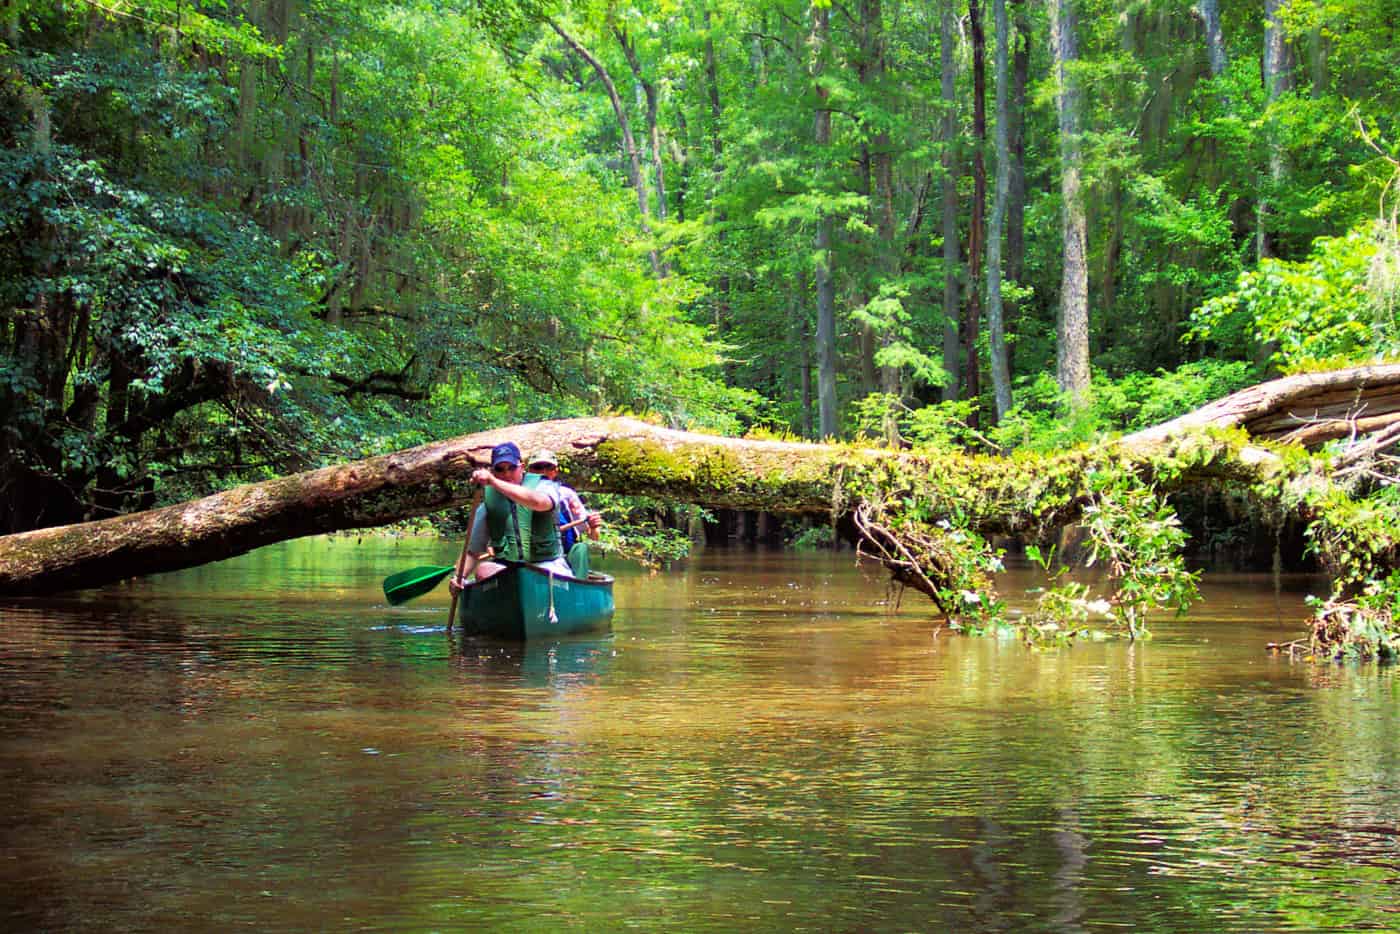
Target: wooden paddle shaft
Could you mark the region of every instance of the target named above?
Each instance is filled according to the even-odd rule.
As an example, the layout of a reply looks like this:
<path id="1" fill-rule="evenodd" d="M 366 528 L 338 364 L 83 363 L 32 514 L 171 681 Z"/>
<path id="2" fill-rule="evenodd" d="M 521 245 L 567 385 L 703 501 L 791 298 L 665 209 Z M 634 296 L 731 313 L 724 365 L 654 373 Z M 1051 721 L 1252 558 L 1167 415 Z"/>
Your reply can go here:
<path id="1" fill-rule="evenodd" d="M 560 526 L 560 530 L 563 531 L 571 530 L 579 527 L 587 523 L 593 514 L 589 514 L 577 520 L 571 522 L 564 525 Z"/>
<path id="2" fill-rule="evenodd" d="M 467 514 L 469 518 L 467 531 L 459 557 L 455 567 L 454 578 L 449 587 L 452 593 L 447 624 L 447 631 L 450 635 L 454 625 L 456 608 L 459 596 L 459 588 L 469 550 L 471 528 L 474 524 L 477 506 L 481 499 L 482 490 L 474 497 Z"/>

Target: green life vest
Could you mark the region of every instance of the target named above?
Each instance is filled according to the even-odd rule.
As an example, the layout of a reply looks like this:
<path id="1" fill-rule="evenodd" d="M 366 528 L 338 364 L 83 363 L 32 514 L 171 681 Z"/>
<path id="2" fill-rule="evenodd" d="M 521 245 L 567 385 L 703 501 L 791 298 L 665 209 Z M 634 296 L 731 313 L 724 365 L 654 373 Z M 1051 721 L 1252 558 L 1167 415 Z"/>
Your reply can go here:
<path id="1" fill-rule="evenodd" d="M 562 550 L 554 509 L 537 512 L 514 502 L 495 488 L 488 486 L 485 490 L 484 499 L 489 536 L 497 556 L 506 560 L 538 563 L 560 557 Z M 526 473 L 521 485 L 528 489 L 535 489 L 543 478 L 539 475 Z"/>

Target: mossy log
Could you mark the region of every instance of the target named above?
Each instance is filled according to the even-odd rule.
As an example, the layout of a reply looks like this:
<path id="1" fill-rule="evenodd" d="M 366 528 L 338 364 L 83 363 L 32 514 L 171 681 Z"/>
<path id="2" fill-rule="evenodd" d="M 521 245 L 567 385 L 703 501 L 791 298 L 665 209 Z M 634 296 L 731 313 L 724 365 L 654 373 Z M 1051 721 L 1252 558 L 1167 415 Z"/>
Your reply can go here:
<path id="1" fill-rule="evenodd" d="M 546 446 L 558 454 L 567 479 L 581 490 L 650 495 L 710 506 L 794 513 L 852 512 L 864 491 L 877 487 L 888 502 L 915 494 L 959 512 L 969 527 L 984 533 L 1034 534 L 1075 519 L 1086 500 L 1083 471 L 1109 457 L 1154 483 L 1173 485 L 1206 481 L 1259 485 L 1279 473 L 1283 462 L 1275 452 L 1248 443 L 1244 434 L 1202 433 L 1202 428 L 1263 426 L 1264 433 L 1305 428 L 1308 442 L 1357 431 L 1361 419 L 1385 429 L 1400 420 L 1399 364 L 1287 378 L 1244 391 L 1156 429 L 1093 448 L 1047 458 L 974 456 L 778 441 L 727 438 L 670 430 L 629 418 L 592 418 L 551 421 L 488 431 L 355 462 L 240 487 L 199 500 L 115 518 L 0 537 L 0 596 L 41 594 L 100 586 L 134 576 L 182 569 L 240 554 L 273 542 L 314 534 L 377 526 L 466 504 L 474 493 L 468 478 L 500 441 L 513 440 L 527 451 Z"/>
<path id="2" fill-rule="evenodd" d="M 42 529 L 0 538 L 0 595 L 42 594 L 100 586 L 135 576 L 181 569 L 231 557 L 274 542 L 308 535 L 378 526 L 467 504 L 475 491 L 468 479 L 474 469 L 487 465 L 493 445 L 512 439 L 526 452 L 548 447 L 557 453 L 568 480 L 582 490 L 651 495 L 712 506 L 784 512 L 827 512 L 842 470 L 891 456 L 891 452 L 839 446 L 733 439 L 670 430 L 631 418 L 589 418 L 543 422 L 484 432 L 351 463 L 242 486 L 198 500 L 99 521 Z"/>

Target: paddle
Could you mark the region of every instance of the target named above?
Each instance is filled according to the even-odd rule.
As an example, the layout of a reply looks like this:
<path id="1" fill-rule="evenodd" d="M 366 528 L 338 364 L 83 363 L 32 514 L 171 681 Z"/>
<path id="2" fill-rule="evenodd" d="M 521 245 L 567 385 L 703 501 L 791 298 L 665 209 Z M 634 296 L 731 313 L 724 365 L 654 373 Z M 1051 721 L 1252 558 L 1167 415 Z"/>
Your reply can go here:
<path id="1" fill-rule="evenodd" d="M 456 570 L 456 566 L 420 566 L 388 576 L 383 583 L 383 592 L 389 605 L 397 606 L 430 592 L 443 580 Z M 575 528 L 587 522 L 587 516 L 565 526 L 561 526 L 561 530 Z"/>
<path id="2" fill-rule="evenodd" d="M 472 519 L 469 525 L 469 530 L 463 544 L 455 570 L 456 578 L 452 587 L 450 607 L 445 631 L 451 636 L 460 592 L 466 572 L 466 563 L 469 556 L 470 527 L 474 525 L 476 508 L 474 500 L 470 515 Z M 476 565 L 476 558 L 473 556 L 473 570 Z"/>
<path id="3" fill-rule="evenodd" d="M 460 571 L 465 562 L 470 538 L 470 532 L 483 491 L 479 488 L 474 494 L 467 510 L 468 523 L 461 554 L 456 566 L 421 566 L 389 576 L 383 583 L 383 591 L 390 606 L 399 605 L 431 591 L 446 577 L 455 570 Z M 449 631 L 456 606 L 456 593 L 454 590 L 449 618 Z"/>
<path id="4" fill-rule="evenodd" d="M 388 576 L 383 583 L 383 592 L 390 606 L 397 606 L 431 591 L 456 568 L 452 566 L 420 566 Z"/>

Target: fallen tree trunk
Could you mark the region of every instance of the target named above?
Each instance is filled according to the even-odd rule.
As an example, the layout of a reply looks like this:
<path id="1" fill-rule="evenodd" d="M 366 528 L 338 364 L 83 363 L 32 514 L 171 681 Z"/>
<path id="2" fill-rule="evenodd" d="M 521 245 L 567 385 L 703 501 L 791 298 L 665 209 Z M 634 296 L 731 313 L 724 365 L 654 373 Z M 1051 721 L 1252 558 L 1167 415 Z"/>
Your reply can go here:
<path id="1" fill-rule="evenodd" d="M 1400 364 L 1286 378 L 1246 390 L 1184 417 L 1092 451 L 1068 453 L 1033 464 L 1004 458 L 904 452 L 847 446 L 727 438 L 670 430 L 630 418 L 594 418 L 553 421 L 488 431 L 352 463 L 243 486 L 196 501 L 105 520 L 0 537 L 0 596 L 50 593 L 98 586 L 139 575 L 181 569 L 237 555 L 267 544 L 301 536 L 381 525 L 466 504 L 471 499 L 470 472 L 487 463 L 493 445 L 511 439 L 528 451 L 544 446 L 557 451 L 569 480 L 581 490 L 650 495 L 709 506 L 797 513 L 846 513 L 873 495 L 887 502 L 928 500 L 921 508 L 959 513 L 967 527 L 981 533 L 1037 534 L 1076 518 L 1088 499 L 1083 472 L 1107 451 L 1150 481 L 1174 485 L 1206 479 L 1257 485 L 1279 469 L 1279 457 L 1261 448 L 1202 441 L 1194 432 L 1205 426 L 1263 426 L 1266 434 L 1289 424 L 1329 427 L 1308 433 L 1309 441 L 1358 431 L 1358 419 L 1380 419 L 1386 427 L 1400 417 L 1400 368 Z M 1170 476 L 1154 477 L 1165 457 L 1173 458 Z"/>
<path id="2" fill-rule="evenodd" d="M 1400 421 L 1400 365 L 1389 364 L 1293 375 L 1245 389 L 1175 419 L 1126 437 L 1123 442 L 1133 444 L 1150 442 L 1202 428 L 1241 428 L 1253 439 L 1291 442 L 1312 446 L 1338 438 L 1354 437 L 1382 429 Z"/>
<path id="3" fill-rule="evenodd" d="M 474 469 L 488 465 L 492 446 L 511 439 L 527 452 L 546 447 L 558 452 L 570 481 L 581 490 L 655 495 L 709 506 L 817 513 L 831 510 L 833 489 L 843 469 L 891 456 L 893 452 L 834 446 L 725 438 L 673 431 L 630 418 L 590 418 L 545 422 L 484 432 L 351 463 L 242 486 L 195 501 L 113 518 L 0 537 L 0 595 L 42 594 L 100 586 L 138 575 L 177 570 L 231 557 L 270 543 L 303 536 L 382 525 L 467 504 L 474 490 L 468 479 Z"/>

